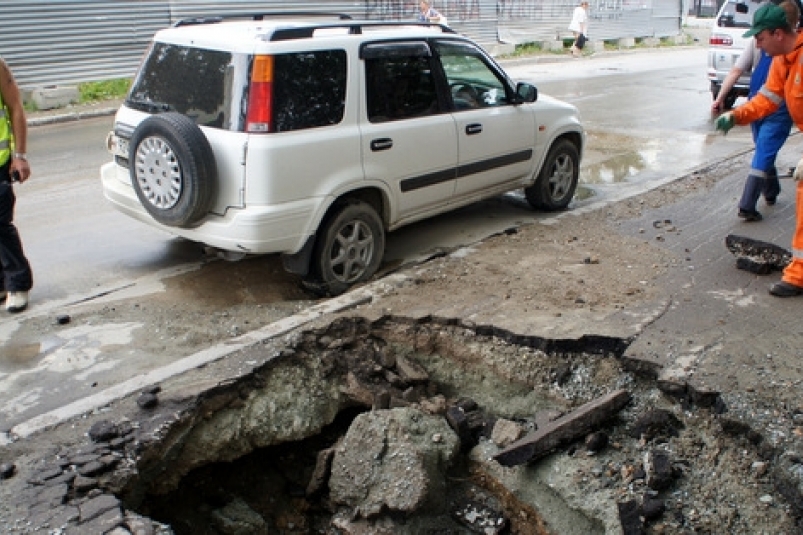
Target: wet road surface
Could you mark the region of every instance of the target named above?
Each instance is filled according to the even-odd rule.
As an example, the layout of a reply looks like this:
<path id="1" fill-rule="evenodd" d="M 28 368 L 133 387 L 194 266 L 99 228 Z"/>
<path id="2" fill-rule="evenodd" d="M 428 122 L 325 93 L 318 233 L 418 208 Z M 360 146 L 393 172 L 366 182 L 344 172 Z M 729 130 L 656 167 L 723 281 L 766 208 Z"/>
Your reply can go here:
<path id="1" fill-rule="evenodd" d="M 141 351 L 133 341 L 135 333 L 171 348 L 170 330 L 151 326 L 147 332 L 134 313 L 109 324 L 98 319 L 55 331 L 52 326 L 77 303 L 106 303 L 119 319 L 114 300 L 130 299 L 146 301 L 170 288 L 169 294 L 175 302 L 170 320 L 196 314 L 221 314 L 221 332 L 208 333 L 210 338 L 236 335 L 254 326 L 228 324 L 224 311 L 244 304 L 269 308 L 264 321 L 275 320 L 313 303 L 314 297 L 297 290 L 297 280 L 283 272 L 277 256 L 266 256 L 235 263 L 222 263 L 198 246 L 143 225 L 110 209 L 99 190 L 98 167 L 108 159 L 102 141 L 111 125 L 110 117 L 30 129 L 30 152 L 35 178 L 18 189 L 17 221 L 36 274 L 31 309 L 19 317 L 0 317 L 0 390 L 4 392 L 5 413 L 0 413 L 0 432 L 15 423 L 92 392 L 98 384 L 105 386 L 162 365 L 169 359 L 157 350 Z M 664 52 L 647 52 L 550 64 L 505 63 L 505 67 L 514 78 L 535 80 L 540 92 L 572 102 L 580 108 L 588 133 L 588 146 L 580 177 L 585 185 L 574 208 L 623 194 L 624 190 L 649 188 L 651 183 L 670 179 L 712 160 L 752 147 L 748 131 L 737 129 L 726 138 L 712 133 L 708 109 L 711 100 L 704 74 L 705 49 L 692 49 Z M 529 211 L 520 196 L 508 195 L 461 209 L 456 212 L 403 228 L 389 236 L 384 270 L 468 244 L 526 222 L 552 216 Z M 65 376 L 81 382 L 80 388 L 63 385 Z"/>

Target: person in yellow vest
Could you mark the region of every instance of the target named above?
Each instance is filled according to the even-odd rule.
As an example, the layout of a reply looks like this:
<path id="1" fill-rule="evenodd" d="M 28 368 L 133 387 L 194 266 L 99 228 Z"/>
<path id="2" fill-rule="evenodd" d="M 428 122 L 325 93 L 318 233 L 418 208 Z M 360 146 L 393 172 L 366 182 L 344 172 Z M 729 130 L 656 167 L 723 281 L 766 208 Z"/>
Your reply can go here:
<path id="1" fill-rule="evenodd" d="M 13 222 L 14 209 L 16 198 L 13 187 L 15 183 L 23 183 L 30 178 L 31 172 L 26 154 L 27 134 L 27 121 L 19 88 L 7 64 L 0 58 L 0 130 L 0 301 L 4 301 L 7 312 L 16 313 L 23 311 L 28 305 L 28 295 L 33 283 L 32 271 L 29 262 L 24 253 L 21 240 L 17 229 Z"/>

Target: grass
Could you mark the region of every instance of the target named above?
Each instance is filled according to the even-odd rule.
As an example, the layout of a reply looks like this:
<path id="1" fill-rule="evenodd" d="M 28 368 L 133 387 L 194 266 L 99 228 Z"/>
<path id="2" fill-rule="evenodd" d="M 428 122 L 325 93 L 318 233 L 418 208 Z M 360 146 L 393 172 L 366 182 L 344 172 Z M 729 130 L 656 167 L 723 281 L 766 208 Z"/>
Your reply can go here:
<path id="1" fill-rule="evenodd" d="M 79 94 L 79 103 L 87 103 L 124 97 L 127 93 L 130 87 L 131 79 L 127 78 L 114 79 L 102 81 L 85 82 L 78 84 Z"/>
<path id="2" fill-rule="evenodd" d="M 79 103 L 83 104 L 103 101 L 105 100 L 123 98 L 128 92 L 132 80 L 128 78 L 120 78 L 107 80 L 78 83 Z M 24 109 L 28 112 L 33 112 L 38 110 L 36 103 L 31 99 L 23 101 Z"/>

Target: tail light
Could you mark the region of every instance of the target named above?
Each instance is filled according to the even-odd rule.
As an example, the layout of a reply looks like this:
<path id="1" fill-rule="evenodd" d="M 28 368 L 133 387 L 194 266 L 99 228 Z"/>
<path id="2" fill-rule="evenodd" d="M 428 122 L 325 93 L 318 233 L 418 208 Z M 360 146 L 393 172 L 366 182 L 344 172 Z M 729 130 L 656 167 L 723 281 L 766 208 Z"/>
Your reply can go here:
<path id="1" fill-rule="evenodd" d="M 245 132 L 262 133 L 271 132 L 272 105 L 273 56 L 255 56 L 252 67 Z"/>
<path id="2" fill-rule="evenodd" d="M 731 36 L 724 34 L 711 34 L 709 41 L 709 45 L 714 46 L 733 46 L 733 40 Z"/>

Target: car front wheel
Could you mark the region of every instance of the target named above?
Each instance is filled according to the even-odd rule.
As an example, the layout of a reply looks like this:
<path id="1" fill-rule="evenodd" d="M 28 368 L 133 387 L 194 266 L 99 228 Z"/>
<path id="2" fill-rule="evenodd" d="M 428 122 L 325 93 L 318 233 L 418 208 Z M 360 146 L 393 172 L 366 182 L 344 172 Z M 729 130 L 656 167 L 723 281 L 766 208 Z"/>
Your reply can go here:
<path id="1" fill-rule="evenodd" d="M 367 280 L 376 273 L 384 254 L 385 236 L 381 219 L 374 208 L 366 202 L 351 200 L 343 205 L 329 216 L 320 230 L 312 260 L 312 274 L 316 278 L 321 290 L 330 295 L 339 295 L 355 284 Z"/>
<path id="2" fill-rule="evenodd" d="M 537 178 L 533 185 L 525 188 L 524 192 L 527 200 L 532 207 L 539 210 L 554 211 L 565 209 L 573 198 L 579 179 L 579 153 L 575 144 L 566 139 L 559 139 L 550 149 Z"/>

